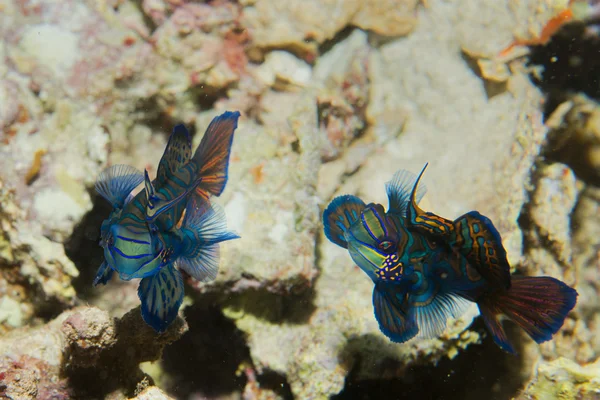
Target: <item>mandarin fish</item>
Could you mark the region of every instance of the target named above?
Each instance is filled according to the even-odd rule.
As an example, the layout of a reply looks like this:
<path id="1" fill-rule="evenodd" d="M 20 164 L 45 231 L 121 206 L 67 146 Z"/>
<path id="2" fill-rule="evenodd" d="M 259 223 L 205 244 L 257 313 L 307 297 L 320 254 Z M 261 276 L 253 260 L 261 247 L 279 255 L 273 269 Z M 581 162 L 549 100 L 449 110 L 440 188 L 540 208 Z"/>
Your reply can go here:
<path id="1" fill-rule="evenodd" d="M 142 279 L 138 292 L 142 305 L 141 309 L 144 320 L 158 332 L 164 331 L 176 317 L 183 298 L 183 284 L 181 275 L 177 268 L 182 269 L 192 277 L 202 282 L 209 282 L 217 277 L 219 256 L 219 243 L 240 237 L 226 230 L 225 216 L 222 210 L 211 204 L 206 196 L 182 196 L 170 206 L 169 210 L 156 216 L 154 227 L 150 229 L 146 216 L 148 194 L 143 190 L 133 197 L 130 193 L 145 179 L 143 174 L 132 167 L 124 165 L 114 165 L 100 174 L 95 186 L 98 193 L 111 203 L 113 209 L 108 218 L 102 223 L 100 244 L 104 251 L 105 260 L 100 267 L 94 280 L 94 286 L 107 283 L 115 270 L 123 280 Z M 176 140 L 170 140 L 157 172 L 158 176 L 168 176 L 172 170 L 167 171 L 180 150 Z M 202 162 L 215 166 L 220 164 L 216 169 L 200 168 L 200 171 L 211 171 L 226 177 L 228 159 L 215 161 L 207 156 L 220 157 L 218 153 L 208 152 Z M 236 126 L 238 113 L 226 113 L 221 116 L 234 121 L 230 125 L 231 133 L 223 135 L 231 146 L 230 138 Z M 179 215 L 174 215 L 170 210 L 182 208 Z M 222 182 L 219 194 L 224 188 L 226 178 Z M 175 128 L 173 135 L 177 135 L 181 128 Z M 205 137 L 213 133 L 209 128 Z M 209 180 L 214 178 L 206 173 Z M 181 221 L 181 227 L 176 226 Z"/>
<path id="2" fill-rule="evenodd" d="M 488 218 L 474 210 L 452 221 L 420 209 L 417 205 L 426 192 L 425 186 L 418 184 L 427 164 L 418 177 L 407 171 L 401 170 L 385 185 L 389 203 L 387 213 L 381 204 L 366 204 L 356 196 L 345 195 L 334 198 L 323 213 L 324 233 L 331 242 L 347 249 L 353 261 L 370 277 L 374 284 L 373 297 L 374 314 L 382 332 L 393 342 L 403 343 L 413 338 L 436 338 L 445 331 L 447 318 L 459 318 L 473 302 L 477 304 L 481 315 L 496 344 L 506 352 L 516 353 L 500 322 L 503 316 L 513 321 L 538 343 L 548 341 L 561 328 L 568 313 L 575 305 L 578 294 L 573 288 L 552 277 L 511 276 L 509 265 L 499 232 Z"/>
<path id="3" fill-rule="evenodd" d="M 236 130 L 240 112 L 226 112 L 212 120 L 193 156 L 191 156 L 191 140 L 188 132 L 184 125 L 179 125 L 175 127 L 159 164 L 155 181 L 151 181 L 145 170 L 145 189 L 147 197 L 146 219 L 152 229 L 170 230 L 180 219 L 186 204 L 185 199 L 193 195 L 198 196 L 206 202 L 211 195 L 219 196 L 225 188 L 227 180 L 228 167 L 234 131 Z"/>

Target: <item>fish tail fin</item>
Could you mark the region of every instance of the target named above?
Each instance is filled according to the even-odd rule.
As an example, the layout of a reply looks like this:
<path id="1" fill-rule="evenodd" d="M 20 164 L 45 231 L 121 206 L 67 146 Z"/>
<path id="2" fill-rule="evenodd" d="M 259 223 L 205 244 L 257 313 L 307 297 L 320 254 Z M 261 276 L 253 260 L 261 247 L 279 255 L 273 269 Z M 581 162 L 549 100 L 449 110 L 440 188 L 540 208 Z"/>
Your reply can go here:
<path id="1" fill-rule="evenodd" d="M 216 278 L 218 270 L 220 254 L 219 243 L 241 237 L 234 232 L 227 230 L 226 218 L 224 210 L 215 204 L 190 200 L 186 209 L 186 213 L 181 230 L 185 236 L 184 241 L 184 253 L 177 259 L 178 266 L 195 279 L 201 282 L 209 282 Z"/>
<path id="2" fill-rule="evenodd" d="M 240 113 L 228 111 L 213 119 L 207 129 L 194 155 L 192 160 L 198 167 L 198 177 L 199 183 L 195 190 L 198 195 L 205 199 L 209 199 L 210 195 L 219 196 L 225 188 L 228 176 L 228 168 L 234 132 L 236 130 Z"/>
<path id="3" fill-rule="evenodd" d="M 361 212 L 365 209 L 366 205 L 362 200 L 355 196 L 349 195 L 337 196 L 332 200 L 324 211 L 323 216 L 324 231 L 327 238 L 332 242 L 344 248 L 348 247 L 344 234 L 349 227 L 360 218 Z"/>
<path id="4" fill-rule="evenodd" d="M 554 278 L 548 277 L 535 277 L 513 276 L 510 289 L 496 292 L 481 299 L 478 303 L 480 311 L 485 323 L 497 345 L 507 352 L 516 353 L 501 324 L 500 317 L 504 316 L 518 325 L 534 340 L 539 343 L 551 340 L 552 336 L 561 328 L 567 315 L 575 306 L 578 294 L 575 289 Z"/>

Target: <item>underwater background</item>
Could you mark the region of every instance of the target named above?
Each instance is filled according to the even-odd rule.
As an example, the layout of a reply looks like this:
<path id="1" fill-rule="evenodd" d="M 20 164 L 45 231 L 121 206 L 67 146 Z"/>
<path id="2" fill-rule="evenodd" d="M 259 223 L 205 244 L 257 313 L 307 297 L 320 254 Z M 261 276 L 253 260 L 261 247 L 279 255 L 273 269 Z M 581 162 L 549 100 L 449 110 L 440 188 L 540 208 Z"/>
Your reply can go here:
<path id="1" fill-rule="evenodd" d="M 600 312 L 600 1 L 570 0 L 0 0 L 0 399 L 600 399 Z M 578 290 L 577 303 L 551 341 L 538 345 L 513 325 L 505 324 L 518 355 L 508 354 L 496 346 L 473 305 L 438 337 L 393 344 L 380 330 L 372 309 L 373 284 L 343 249 L 328 241 L 323 232 L 322 211 L 339 194 L 353 194 L 369 202 L 387 204 L 385 184 L 400 168 L 417 173 L 429 162 L 423 181 L 429 189 L 420 206 L 452 220 L 473 209 L 489 217 L 501 234 L 513 274 L 555 277 Z M 217 279 L 204 284 L 184 275 L 185 295 L 179 315 L 164 333 L 158 334 L 140 317 L 139 280 L 121 281 L 115 275 L 108 285 L 92 286 L 104 258 L 99 229 L 112 208 L 93 188 L 99 174 L 109 166 L 125 163 L 154 176 L 172 130 L 180 122 L 189 129 L 195 150 L 212 119 L 226 111 L 240 111 L 229 160 L 227 187 L 213 202 L 224 208 L 228 227 L 241 237 L 221 244 Z"/>

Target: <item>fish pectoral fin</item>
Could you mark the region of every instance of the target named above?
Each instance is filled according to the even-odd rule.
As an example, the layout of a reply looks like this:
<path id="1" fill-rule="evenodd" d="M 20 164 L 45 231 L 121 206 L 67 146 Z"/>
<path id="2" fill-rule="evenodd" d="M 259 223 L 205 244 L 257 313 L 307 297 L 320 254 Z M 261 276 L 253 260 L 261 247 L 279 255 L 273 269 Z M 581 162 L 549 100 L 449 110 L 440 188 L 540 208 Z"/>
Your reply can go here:
<path id="1" fill-rule="evenodd" d="M 458 250 L 477 271 L 481 275 L 493 286 L 508 289 L 511 284 L 510 268 L 500 235 L 490 219 L 476 211 L 471 211 L 454 220 L 454 230 L 456 235 L 453 239 L 452 246 Z"/>
<path id="2" fill-rule="evenodd" d="M 160 333 L 164 332 L 177 316 L 179 308 L 183 300 L 184 292 L 183 280 L 180 272 L 170 263 L 153 275 L 145 278 L 141 280 L 138 290 L 138 295 L 141 301 L 141 311 L 144 321 L 153 328 L 156 332 Z"/>
<path id="3" fill-rule="evenodd" d="M 366 204 L 358 197 L 351 195 L 343 195 L 335 198 L 328 205 L 323 214 L 324 233 L 329 240 L 341 247 L 348 248 L 348 244 L 345 238 L 344 234 L 349 227 L 360 218 L 362 211 L 366 208 Z"/>
<path id="4" fill-rule="evenodd" d="M 187 205 L 185 218 L 182 227 L 182 231 L 185 236 L 184 252 L 178 260 L 178 265 L 193 278 L 201 282 L 208 282 L 214 280 L 217 275 L 220 255 L 219 246 L 221 242 L 239 238 L 237 234 L 227 230 L 225 214 L 224 209 L 214 204 L 202 203 L 198 206 L 192 199 Z"/>
<path id="5" fill-rule="evenodd" d="M 387 284 L 379 281 L 375 286 L 373 293 L 373 303 L 375 316 L 379 324 L 380 329 L 388 338 L 394 342 L 401 343 L 408 341 L 417 335 L 419 331 L 418 325 L 407 299 L 407 290 L 403 285 L 393 284 Z"/>
<path id="6" fill-rule="evenodd" d="M 122 208 L 127 201 L 130 194 L 138 185 L 144 181 L 144 175 L 139 171 L 133 167 L 122 164 L 117 164 L 105 169 L 99 176 L 95 184 L 95 190 L 116 208 Z"/>
<path id="7" fill-rule="evenodd" d="M 111 279 L 113 272 L 112 268 L 110 268 L 110 267 L 106 261 L 103 261 L 103 262 L 99 268 L 93 282 L 93 286 L 98 286 L 96 285 L 101 284 L 105 285 Z"/>

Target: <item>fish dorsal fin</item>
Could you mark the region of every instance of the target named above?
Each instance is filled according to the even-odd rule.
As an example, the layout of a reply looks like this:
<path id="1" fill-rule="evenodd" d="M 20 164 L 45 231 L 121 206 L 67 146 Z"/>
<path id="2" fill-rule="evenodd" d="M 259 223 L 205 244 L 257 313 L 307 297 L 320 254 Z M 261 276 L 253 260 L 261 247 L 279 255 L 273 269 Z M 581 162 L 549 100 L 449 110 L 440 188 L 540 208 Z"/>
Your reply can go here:
<path id="1" fill-rule="evenodd" d="M 373 292 L 373 304 L 375 316 L 379 324 L 380 330 L 392 341 L 398 343 L 403 343 L 411 339 L 417 335 L 419 330 L 415 317 L 408 304 L 407 287 L 403 285 L 391 284 L 384 282 L 378 282 L 375 286 Z"/>
<path id="2" fill-rule="evenodd" d="M 144 179 L 143 174 L 133 167 L 122 164 L 118 164 L 105 169 L 99 176 L 95 184 L 96 191 L 116 208 L 122 208 L 127 201 L 130 194 Z"/>
<path id="3" fill-rule="evenodd" d="M 358 197 L 351 195 L 342 195 L 333 199 L 324 211 L 323 216 L 324 231 L 327 238 L 332 242 L 344 248 L 348 247 L 344 234 L 352 224 L 356 222 L 360 217 L 362 212 L 366 206 L 364 202 Z"/>
<path id="4" fill-rule="evenodd" d="M 489 218 L 488 218 L 476 211 L 471 211 L 458 218 L 454 222 L 454 235 L 451 245 L 458 250 L 477 271 L 491 284 L 496 287 L 510 288 L 511 281 L 510 266 L 507 259 L 507 255 L 502 243 L 501 236 Z"/>
<path id="5" fill-rule="evenodd" d="M 405 215 L 411 199 L 411 190 L 417 186 L 417 176 L 413 173 L 407 170 L 401 169 L 394 174 L 391 180 L 385 183 L 385 186 L 389 202 L 388 211 L 404 217 Z M 415 199 L 416 203 L 419 203 L 427 191 L 426 186 L 422 184 L 418 188 L 415 195 Z"/>
<path id="6" fill-rule="evenodd" d="M 172 133 L 169 138 L 167 145 L 158 166 L 157 173 L 157 181 L 159 185 L 168 181 L 169 177 L 173 176 L 178 170 L 190 160 L 192 152 L 191 138 L 187 129 L 182 123 L 174 127 Z"/>
<path id="7" fill-rule="evenodd" d="M 441 217 L 433 213 L 423 211 L 423 210 L 418 207 L 418 184 L 428 165 L 428 163 L 426 163 L 414 183 L 410 196 L 410 200 L 406 209 L 406 218 L 410 227 L 420 233 L 429 234 L 444 239 L 448 239 L 447 235 L 451 232 L 453 228 L 452 221 Z"/>
<path id="8" fill-rule="evenodd" d="M 147 200 L 147 204 L 150 209 L 152 209 L 156 206 L 155 201 L 156 203 L 156 191 L 152 182 L 149 177 L 147 170 L 144 170 L 144 175 L 145 191 Z"/>

